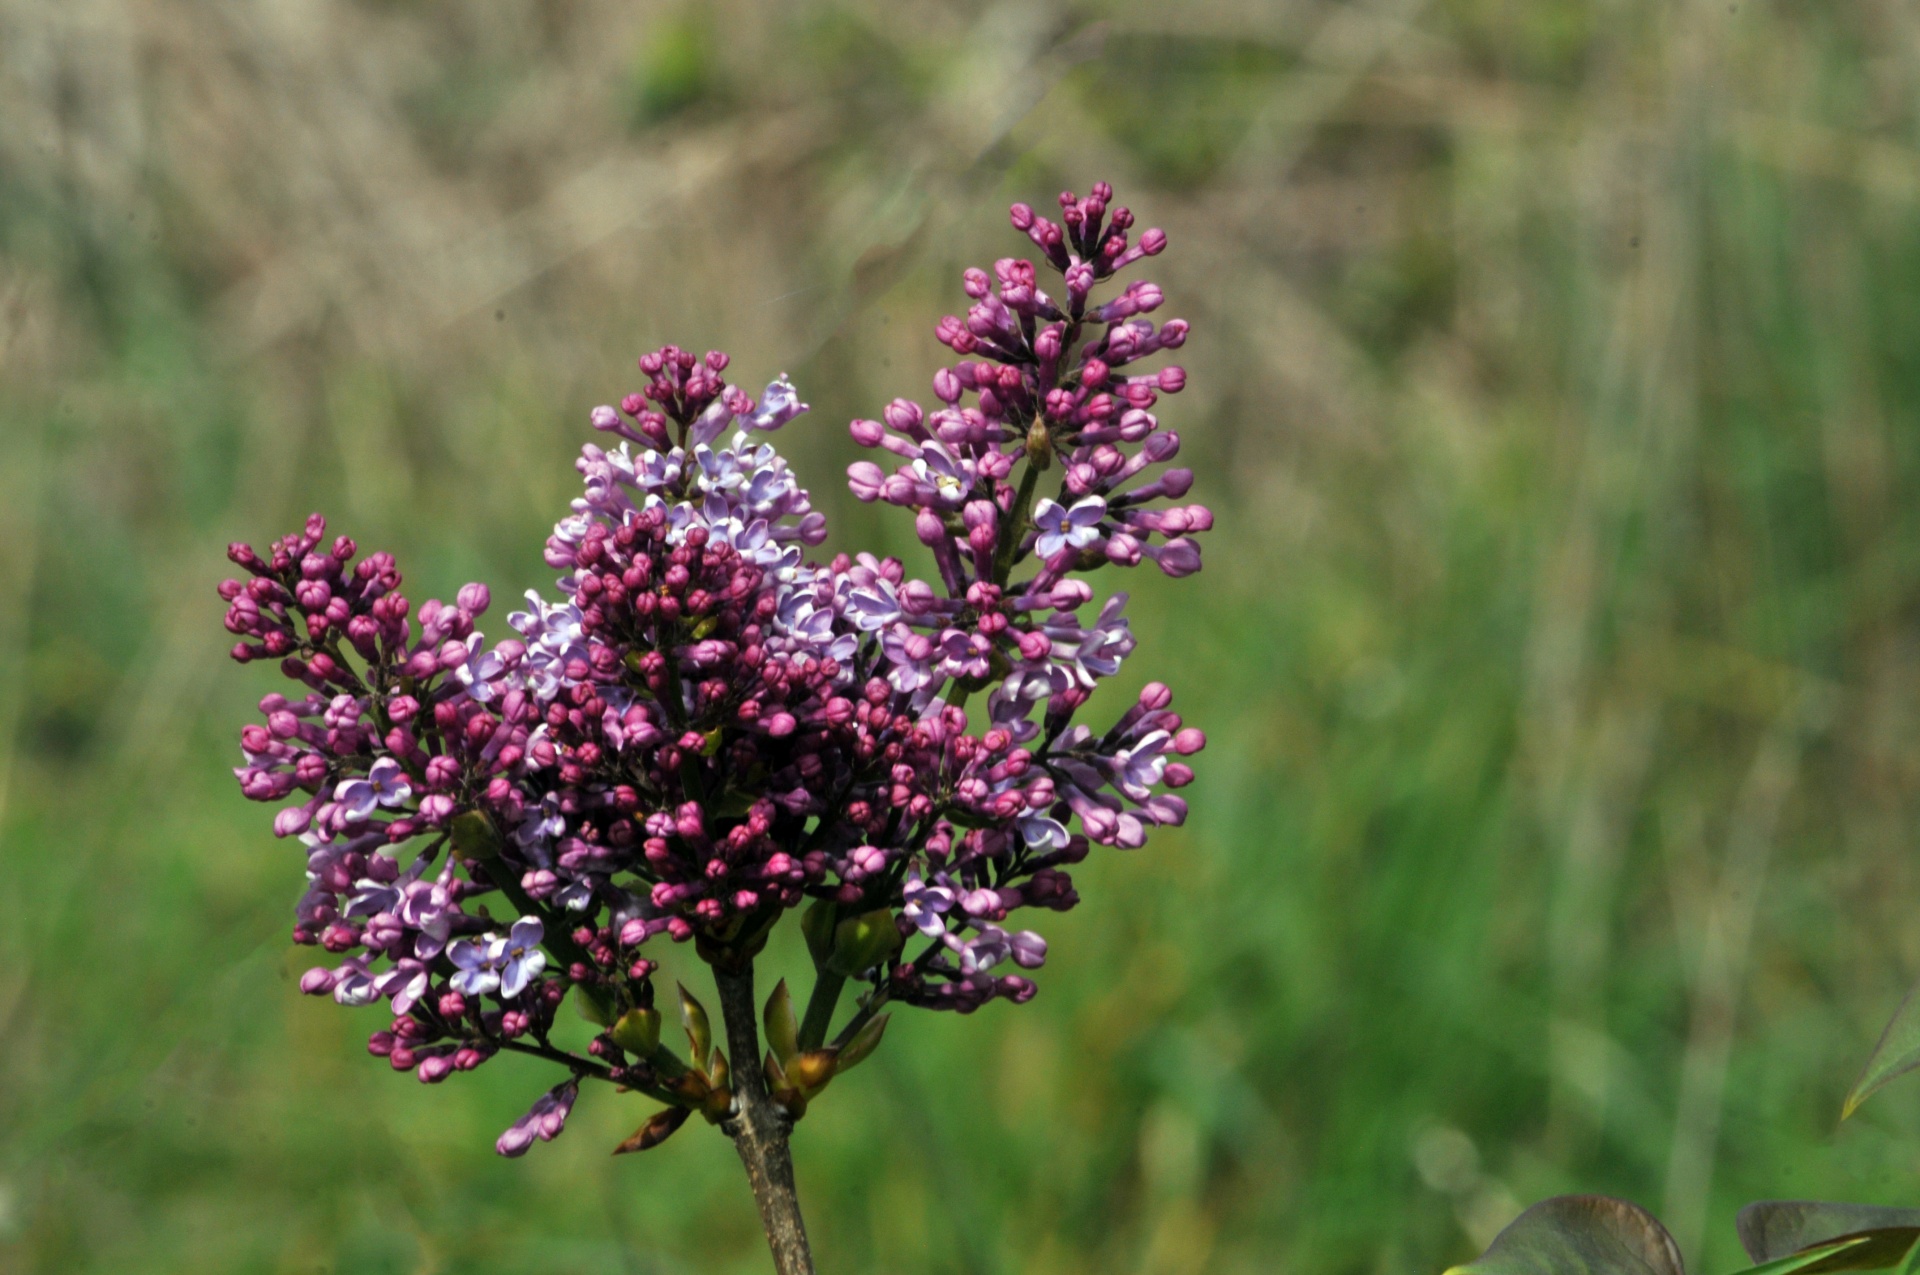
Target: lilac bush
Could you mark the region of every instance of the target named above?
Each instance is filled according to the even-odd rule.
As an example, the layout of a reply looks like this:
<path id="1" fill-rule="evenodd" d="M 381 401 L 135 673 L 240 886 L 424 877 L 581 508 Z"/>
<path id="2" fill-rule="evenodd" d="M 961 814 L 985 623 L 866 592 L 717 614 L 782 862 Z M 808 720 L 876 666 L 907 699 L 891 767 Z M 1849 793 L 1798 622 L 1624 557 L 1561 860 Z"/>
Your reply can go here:
<path id="1" fill-rule="evenodd" d="M 892 456 L 850 466 L 854 496 L 910 510 L 933 576 L 869 554 L 809 561 L 827 526 L 768 437 L 808 410 L 784 376 L 754 397 L 724 380 L 729 358 L 666 347 L 640 359 L 645 389 L 591 415 L 607 443 L 582 448 L 583 491 L 546 541 L 545 562 L 562 572 L 553 596 L 530 593 L 496 642 L 478 629 L 493 600 L 483 584 L 412 607 L 392 558 L 328 536 L 320 515 L 263 553 L 236 543 L 229 555 L 248 577 L 221 585 L 237 661 L 277 660 L 297 692 L 269 694 L 243 736 L 242 792 L 280 805 L 273 831 L 304 846 L 309 886 L 295 910 L 294 941 L 330 954 L 300 981 L 303 992 L 392 1011 L 368 1050 L 431 1084 L 511 1050 L 548 1059 L 564 1074 L 496 1144 L 509 1157 L 561 1132 L 582 1080 L 607 1081 L 665 1104 L 619 1150 L 652 1147 L 697 1113 L 732 1136 L 748 1169 L 781 1270 L 811 1270 L 792 1187 L 786 1133 L 831 1079 L 873 1051 L 893 1004 L 970 1012 L 995 999 L 1026 1002 L 1049 949 L 1031 917 L 1079 902 L 1070 871 L 1096 845 L 1138 848 L 1152 826 L 1181 823 L 1201 731 L 1184 725 L 1159 681 L 1111 721 L 1080 721 L 1091 694 L 1135 649 L 1121 592 L 1096 603 L 1090 575 L 1148 561 L 1173 578 L 1197 572 L 1208 510 L 1181 502 L 1193 480 L 1153 408 L 1185 385 L 1182 368 L 1137 371 L 1139 362 L 1185 343 L 1185 321 L 1151 322 L 1162 291 L 1141 280 L 1096 303 L 1097 288 L 1166 245 L 1158 229 L 1130 238 L 1132 216 L 1101 182 L 1085 199 L 1063 194 L 1058 224 L 1017 203 L 1011 218 L 1062 282 L 1050 296 L 1033 262 L 1010 257 L 964 275 L 969 311 L 941 320 L 936 335 L 961 358 L 934 376 L 932 410 L 904 398 L 850 427 L 857 443 Z M 731 1063 L 695 997 L 677 993 L 689 1052 L 662 1044 L 650 945 L 691 941 L 715 974 Z M 780 983 L 762 1007 L 752 992 L 752 963 L 779 917 L 795 907 L 816 969 L 803 1014 Z M 599 1030 L 584 1054 L 555 1043 L 555 1014 L 568 998 Z M 848 983 L 860 993 L 835 1031 Z"/>

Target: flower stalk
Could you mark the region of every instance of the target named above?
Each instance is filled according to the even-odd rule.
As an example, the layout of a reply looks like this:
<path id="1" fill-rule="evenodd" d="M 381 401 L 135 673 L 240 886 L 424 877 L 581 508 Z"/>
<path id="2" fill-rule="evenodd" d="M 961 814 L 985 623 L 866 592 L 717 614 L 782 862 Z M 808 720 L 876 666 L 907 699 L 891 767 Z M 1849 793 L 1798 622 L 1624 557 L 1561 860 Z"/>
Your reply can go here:
<path id="1" fill-rule="evenodd" d="M 778 1275 L 813 1275 L 814 1268 L 796 1189 L 790 1150 L 791 1116 L 770 1094 L 762 1068 L 753 1062 L 760 1057 L 753 969 L 750 959 L 736 970 L 716 964 L 714 972 L 729 1049 L 735 1059 L 732 1109 L 720 1128 L 731 1137 L 749 1179 Z"/>

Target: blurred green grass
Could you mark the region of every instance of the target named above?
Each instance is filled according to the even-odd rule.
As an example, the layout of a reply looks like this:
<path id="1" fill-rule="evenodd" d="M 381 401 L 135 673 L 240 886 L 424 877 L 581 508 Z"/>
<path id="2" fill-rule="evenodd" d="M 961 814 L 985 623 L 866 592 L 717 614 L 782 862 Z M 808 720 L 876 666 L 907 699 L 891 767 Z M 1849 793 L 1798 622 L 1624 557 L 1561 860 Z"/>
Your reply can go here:
<path id="1" fill-rule="evenodd" d="M 1174 244 L 1153 273 L 1194 329 L 1191 390 L 1167 405 L 1219 520 L 1197 580 L 1134 576 L 1138 681 L 1161 677 L 1210 737 L 1189 827 L 1090 863 L 1032 1006 L 900 1020 L 875 1063 L 837 1085 L 801 1128 L 797 1168 L 824 1270 L 887 1272 L 1432 1272 L 1474 1251 L 1528 1199 L 1575 1188 L 1623 1193 L 1667 1217 L 1699 1270 L 1733 1265 L 1732 1211 L 1756 1196 L 1916 1199 L 1920 1088 L 1894 1087 L 1841 1129 L 1838 1101 L 1920 958 L 1910 844 L 1920 780 L 1920 176 L 1917 19 L 1898 3 L 1381 2 L 623 6 L 522 0 L 308 0 L 275 6 L 0 0 L 0 869 L 0 1268 L 23 1271 L 664 1272 L 763 1269 L 763 1249 L 731 1149 L 698 1129 L 643 1157 L 606 1159 L 646 1106 L 591 1093 L 562 1139 L 512 1163 L 487 1148 L 542 1082 L 515 1058 L 427 1090 L 361 1054 L 368 1017 L 298 997 L 285 932 L 301 869 L 229 781 L 235 730 L 269 682 L 225 664 L 215 595 L 225 541 L 276 536 L 312 507 L 401 560 L 417 597 L 487 578 L 502 601 L 543 580 L 538 539 L 571 493 L 587 408 L 633 387 L 632 356 L 663 341 L 732 349 L 743 378 L 790 370 L 816 409 L 782 441 L 834 520 L 834 546 L 917 551 L 898 522 L 844 498 L 845 419 L 925 388 L 961 267 L 1015 251 L 1003 205 L 1105 177 Z"/>

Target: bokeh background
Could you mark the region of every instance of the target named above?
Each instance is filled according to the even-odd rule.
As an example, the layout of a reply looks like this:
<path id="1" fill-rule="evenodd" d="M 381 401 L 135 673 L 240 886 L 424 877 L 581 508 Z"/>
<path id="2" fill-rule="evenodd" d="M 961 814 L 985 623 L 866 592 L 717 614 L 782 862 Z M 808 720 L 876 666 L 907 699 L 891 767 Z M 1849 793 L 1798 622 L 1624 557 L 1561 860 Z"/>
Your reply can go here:
<path id="1" fill-rule="evenodd" d="M 1003 208 L 1104 178 L 1174 245 L 1149 271 L 1192 325 L 1189 391 L 1166 405 L 1219 520 L 1197 579 L 1136 572 L 1134 684 L 1158 676 L 1211 736 L 1188 827 L 1090 861 L 1033 1005 L 899 1019 L 877 1059 L 838 1084 L 800 1129 L 798 1173 L 825 1272 L 1434 1272 L 1473 1253 L 1527 1200 L 1570 1189 L 1611 1191 L 1656 1209 L 1703 1272 L 1738 1265 L 1730 1215 L 1748 1198 L 1787 1195 L 1920 1203 L 1920 1084 L 1897 1085 L 1841 1127 L 1838 1101 L 1919 963 L 1920 751 L 1920 17 L 1902 0 L 1001 0 L 709 0 L 0 0 L 0 1269 L 25 1272 L 526 1273 L 764 1271 L 767 1260 L 731 1148 L 701 1127 L 642 1157 L 607 1158 L 649 1104 L 590 1091 L 561 1140 L 507 1163 L 489 1145 L 546 1081 L 518 1057 L 428 1090 L 361 1052 L 378 1015 L 299 997 L 286 932 L 302 864 L 232 784 L 236 729 L 275 678 L 227 664 L 216 595 L 227 540 L 273 538 L 315 507 L 404 566 L 416 597 L 486 578 L 503 601 L 546 581 L 538 544 L 571 493 L 588 410 L 637 386 L 633 356 L 664 341 L 730 348 L 742 380 L 791 371 L 815 409 L 780 440 L 835 520 L 833 546 L 919 552 L 905 523 L 845 497 L 846 419 L 927 387 L 962 267 L 1023 250 Z"/>

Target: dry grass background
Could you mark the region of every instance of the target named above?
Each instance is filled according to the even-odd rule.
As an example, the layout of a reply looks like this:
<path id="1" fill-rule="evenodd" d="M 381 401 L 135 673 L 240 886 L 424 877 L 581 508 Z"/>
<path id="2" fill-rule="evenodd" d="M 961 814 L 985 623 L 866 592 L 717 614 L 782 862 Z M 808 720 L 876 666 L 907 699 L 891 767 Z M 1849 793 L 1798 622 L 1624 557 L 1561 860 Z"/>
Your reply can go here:
<path id="1" fill-rule="evenodd" d="M 1170 680 L 1212 737 L 1190 827 L 1092 870 L 1031 1007 L 910 1023 L 802 1128 L 798 1169 L 827 1271 L 1431 1272 L 1472 1251 L 1532 1196 L 1604 1188 L 1657 1208 L 1704 1270 L 1733 1263 L 1731 1210 L 1763 1194 L 1915 1200 L 1920 1098 L 1897 1087 L 1842 1130 L 1837 1100 L 1920 957 L 1911 844 L 1920 780 L 1920 149 L 1920 17 L 1894 0 L 1477 0 L 616 4 L 598 0 L 0 0 L 0 955 L 0 1268 L 24 1271 L 530 1272 L 758 1270 L 764 1258 L 728 1148 L 709 1135 L 616 1163 L 603 1154 L 642 1114 L 595 1094 L 562 1140 L 512 1164 L 485 1149 L 540 1082 L 510 1061 L 428 1091 L 357 1056 L 365 1021 L 294 995 L 283 929 L 300 871 L 225 778 L 234 727 L 264 683 L 224 666 L 213 586 L 227 539 L 272 537 L 316 505 L 436 593 L 483 576 L 505 596 L 544 577 L 534 546 L 570 492 L 587 409 L 633 387 L 632 356 L 663 341 L 730 348 L 743 375 L 793 372 L 816 411 L 782 440 L 834 517 L 835 545 L 912 542 L 839 493 L 847 417 L 926 386 L 962 266 L 1015 250 L 1003 205 L 1105 177 L 1174 243 L 1155 273 L 1194 329 L 1191 390 L 1171 405 L 1220 523 L 1197 581 L 1134 580 L 1143 644 L 1133 676 Z"/>

